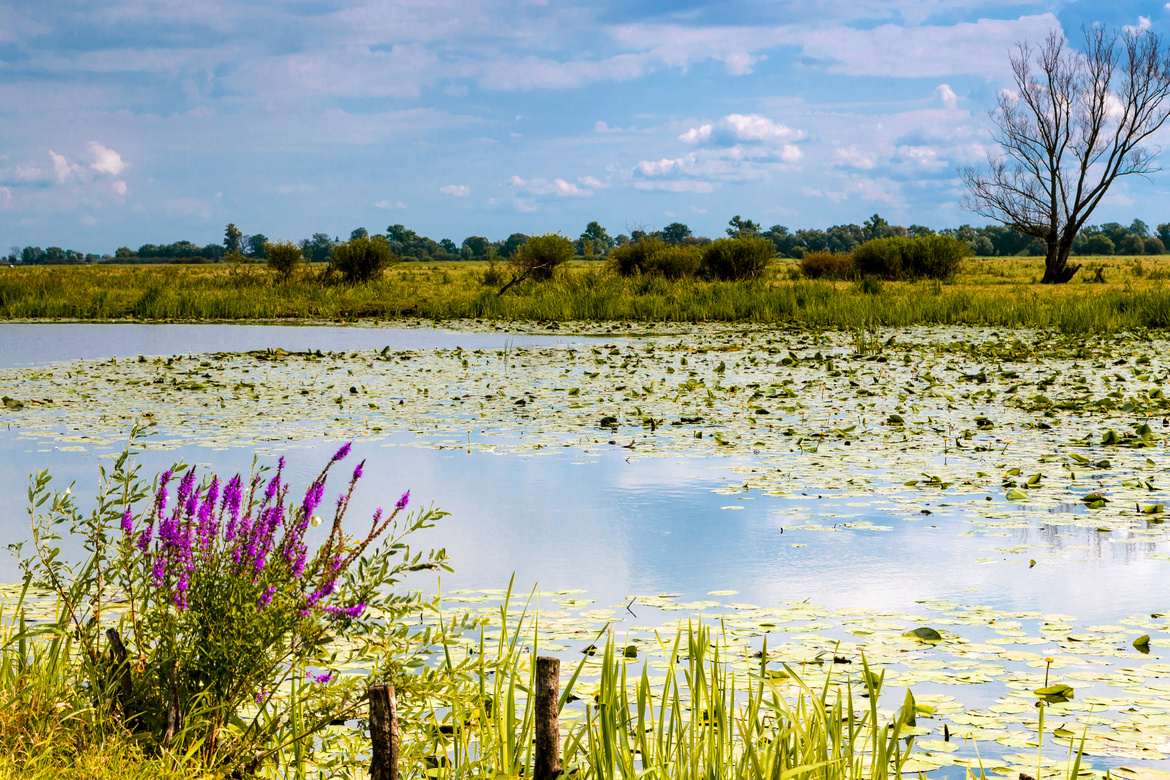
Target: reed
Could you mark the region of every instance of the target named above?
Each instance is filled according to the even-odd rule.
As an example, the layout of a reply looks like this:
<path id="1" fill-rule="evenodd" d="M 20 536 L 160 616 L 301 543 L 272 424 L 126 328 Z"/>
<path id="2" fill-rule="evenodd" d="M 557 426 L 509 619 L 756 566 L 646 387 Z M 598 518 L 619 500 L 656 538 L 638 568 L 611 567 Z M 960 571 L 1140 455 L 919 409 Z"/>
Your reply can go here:
<path id="1" fill-rule="evenodd" d="M 593 264 L 563 268 L 548 282 L 525 281 L 499 296 L 479 264 L 397 265 L 379 279 L 360 284 L 323 283 L 307 270 L 287 282 L 257 266 L 0 268 L 0 319 L 187 321 L 328 320 L 419 318 L 431 320 L 709 322 L 779 323 L 815 329 L 851 330 L 863 324 L 894 327 L 923 324 L 1045 328 L 1075 334 L 1170 328 L 1170 288 L 1164 284 L 1170 262 L 1147 259 L 1141 264 L 1110 257 L 1102 284 L 1091 283 L 1089 275 L 1062 286 L 1037 285 L 1039 265 L 1028 258 L 970 260 L 953 282 L 887 282 L 877 291 L 845 281 L 790 279 L 794 266 L 779 266 L 760 279 L 733 282 L 618 275 Z"/>

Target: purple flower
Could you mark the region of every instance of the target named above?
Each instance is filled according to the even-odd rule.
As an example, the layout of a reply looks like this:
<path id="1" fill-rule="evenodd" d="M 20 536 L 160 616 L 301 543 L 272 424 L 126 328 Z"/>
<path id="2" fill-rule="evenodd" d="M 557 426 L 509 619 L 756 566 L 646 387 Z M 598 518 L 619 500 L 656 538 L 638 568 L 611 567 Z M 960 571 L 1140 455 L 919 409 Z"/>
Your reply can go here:
<path id="1" fill-rule="evenodd" d="M 396 505 L 396 511 L 400 511 L 406 507 L 409 503 L 410 497 L 410 491 L 408 490 L 401 496 Z"/>
<path id="2" fill-rule="evenodd" d="M 351 447 L 351 443 L 346 443 L 335 454 L 330 462 L 330 465 L 345 458 L 350 453 Z"/>
<path id="3" fill-rule="evenodd" d="M 238 473 L 227 485 L 224 491 L 223 500 L 221 507 L 221 512 L 227 512 L 229 519 L 225 534 L 225 542 L 231 542 L 235 536 L 239 519 L 239 512 L 242 495 L 242 482 Z"/>
<path id="4" fill-rule="evenodd" d="M 325 487 L 324 480 L 317 480 L 306 491 L 304 499 L 301 506 L 303 517 L 307 520 L 311 518 L 315 510 L 322 500 Z"/>
<path id="5" fill-rule="evenodd" d="M 366 603 L 360 603 L 352 607 L 325 606 L 324 611 L 332 615 L 341 615 L 351 619 L 355 619 L 363 613 L 366 606 Z"/>
<path id="6" fill-rule="evenodd" d="M 315 683 L 324 684 L 332 681 L 334 674 L 331 672 L 326 672 L 318 674 L 310 672 L 306 672 L 305 677 Z"/>
<path id="7" fill-rule="evenodd" d="M 269 586 L 261 596 L 258 602 L 258 611 L 262 611 L 267 606 L 271 603 L 272 598 L 277 589 L 275 585 Z"/>
<path id="8" fill-rule="evenodd" d="M 365 461 L 364 460 L 358 464 L 354 470 L 352 478 L 355 482 L 362 477 L 363 473 L 363 469 Z"/>
<path id="9" fill-rule="evenodd" d="M 123 535 L 128 538 L 132 536 L 133 532 L 133 524 L 131 507 L 127 506 L 122 517 L 121 524 Z"/>
<path id="10" fill-rule="evenodd" d="M 268 691 L 263 689 L 254 695 L 254 700 L 257 705 L 262 705 L 268 697 Z"/>

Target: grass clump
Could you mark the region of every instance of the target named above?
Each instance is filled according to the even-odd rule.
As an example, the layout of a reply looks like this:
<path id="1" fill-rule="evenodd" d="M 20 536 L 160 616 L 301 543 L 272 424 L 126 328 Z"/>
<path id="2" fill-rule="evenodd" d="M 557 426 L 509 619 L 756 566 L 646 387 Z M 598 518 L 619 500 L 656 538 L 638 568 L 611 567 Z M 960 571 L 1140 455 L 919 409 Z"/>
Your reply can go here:
<path id="1" fill-rule="evenodd" d="M 888 280 L 949 279 L 957 273 L 965 257 L 969 255 L 970 250 L 965 243 L 949 236 L 931 235 L 912 238 L 894 237 L 875 239 L 866 242 L 852 252 L 853 265 L 860 276 L 877 276 Z"/>

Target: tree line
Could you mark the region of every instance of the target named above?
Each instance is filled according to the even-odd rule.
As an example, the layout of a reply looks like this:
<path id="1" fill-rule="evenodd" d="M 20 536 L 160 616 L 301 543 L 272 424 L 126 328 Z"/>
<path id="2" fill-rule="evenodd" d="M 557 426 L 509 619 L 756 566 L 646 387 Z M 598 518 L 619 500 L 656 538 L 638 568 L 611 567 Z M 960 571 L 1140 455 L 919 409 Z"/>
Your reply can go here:
<path id="1" fill-rule="evenodd" d="M 725 231 L 728 236 L 769 239 L 780 257 L 799 259 L 813 252 L 851 253 L 869 239 L 946 235 L 964 242 L 972 255 L 983 257 L 1030 255 L 1044 256 L 1047 248 L 1041 240 L 1000 225 L 977 227 L 968 225 L 936 231 L 921 225 L 899 226 L 875 214 L 861 224 L 840 224 L 824 229 L 791 229 L 779 224 L 765 229 L 752 220 L 734 216 Z M 184 239 L 170 244 L 144 244 L 136 250 L 123 246 L 111 254 L 100 255 L 55 247 L 12 246 L 5 262 L 24 265 L 106 263 L 217 263 L 236 255 L 247 261 L 264 262 L 273 243 L 263 234 L 245 234 L 232 223 L 225 230 L 224 242 L 201 246 Z M 458 245 L 451 239 L 434 240 L 396 223 L 381 234 L 392 254 L 405 261 L 510 260 L 531 238 L 518 232 L 494 241 L 482 236 L 468 236 Z M 1072 240 L 1072 255 L 1161 255 L 1170 247 L 1170 222 L 1158 224 L 1155 230 L 1136 218 L 1128 226 L 1113 222 L 1084 226 Z M 576 257 L 602 260 L 615 248 L 650 238 L 678 246 L 707 246 L 713 239 L 695 235 L 689 226 L 677 221 L 655 231 L 639 224 L 613 236 L 596 221 L 591 221 L 572 243 Z M 327 263 L 343 240 L 325 233 L 317 233 L 296 243 L 307 263 Z M 364 227 L 352 231 L 349 239 L 373 237 Z"/>

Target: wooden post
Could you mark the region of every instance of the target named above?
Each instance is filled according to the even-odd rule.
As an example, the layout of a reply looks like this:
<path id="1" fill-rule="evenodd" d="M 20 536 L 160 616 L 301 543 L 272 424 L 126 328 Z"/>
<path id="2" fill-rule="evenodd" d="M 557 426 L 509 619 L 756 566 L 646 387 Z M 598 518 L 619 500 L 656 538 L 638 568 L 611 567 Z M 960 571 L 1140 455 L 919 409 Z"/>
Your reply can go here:
<path id="1" fill-rule="evenodd" d="M 399 740 L 395 688 L 390 685 L 369 687 L 369 724 L 372 744 L 371 767 L 371 780 L 398 780 Z"/>
<path id="2" fill-rule="evenodd" d="M 178 686 L 178 661 L 171 661 L 169 671 L 168 697 L 165 715 L 165 729 L 163 737 L 163 746 L 168 746 L 181 728 L 181 715 Z"/>
<path id="3" fill-rule="evenodd" d="M 131 671 L 127 659 L 127 651 L 116 628 L 109 628 L 106 633 L 111 649 L 112 660 L 114 661 L 114 674 L 119 686 L 119 702 L 124 723 L 129 723 L 134 715 L 131 708 L 132 686 Z"/>
<path id="4" fill-rule="evenodd" d="M 559 711 L 559 659 L 548 657 L 537 657 L 536 662 L 535 703 L 534 715 L 535 721 L 535 745 L 534 776 L 535 780 L 555 780 L 561 773 L 560 758 Z"/>

